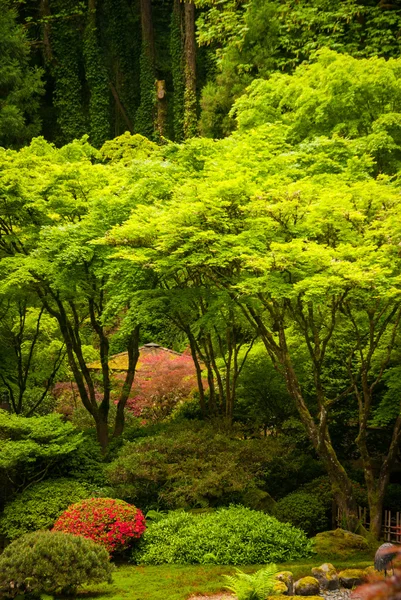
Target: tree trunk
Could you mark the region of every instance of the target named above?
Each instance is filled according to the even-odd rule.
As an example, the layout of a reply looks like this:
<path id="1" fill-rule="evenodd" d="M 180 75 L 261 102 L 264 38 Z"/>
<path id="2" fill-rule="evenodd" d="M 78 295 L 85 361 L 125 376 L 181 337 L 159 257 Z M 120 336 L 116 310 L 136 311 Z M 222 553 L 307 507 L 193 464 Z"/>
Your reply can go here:
<path id="1" fill-rule="evenodd" d="M 180 0 L 174 0 L 170 31 L 170 43 L 171 69 L 173 88 L 173 111 L 174 137 L 174 141 L 181 142 L 184 137 L 184 95 L 185 91 L 184 72 L 184 36 L 182 6 Z"/>
<path id="2" fill-rule="evenodd" d="M 43 43 L 45 63 L 50 64 L 53 60 L 53 55 L 50 38 L 50 16 L 51 16 L 49 4 L 49 0 L 40 0 L 40 16 L 43 22 Z"/>
<path id="3" fill-rule="evenodd" d="M 187 335 L 190 345 L 191 353 L 194 364 L 195 365 L 199 397 L 202 414 L 204 417 L 206 414 L 205 395 L 204 391 L 202 377 L 202 371 L 198 357 L 196 342 L 192 333 L 190 330 L 187 330 Z"/>
<path id="4" fill-rule="evenodd" d="M 359 523 L 357 505 L 355 500 L 351 481 L 339 460 L 332 445 L 327 424 L 327 414 L 322 406 L 317 424 L 313 418 L 305 402 L 300 384 L 292 364 L 288 349 L 283 322 L 277 322 L 279 333 L 279 343 L 266 327 L 258 315 L 252 314 L 258 327 L 258 331 L 268 353 L 276 367 L 282 367 L 287 389 L 294 401 L 301 419 L 317 454 L 322 461 L 329 476 L 335 498 L 342 512 L 345 515 L 347 530 L 364 532 Z"/>
<path id="5" fill-rule="evenodd" d="M 196 86 L 196 52 L 195 29 L 195 6 L 193 2 L 184 2 L 184 9 L 185 34 L 184 43 L 184 61 L 185 65 L 184 70 L 185 82 L 184 105 L 184 135 L 186 139 L 197 135 L 197 109 Z"/>
<path id="6" fill-rule="evenodd" d="M 154 112 L 156 99 L 155 84 L 155 71 L 154 67 L 155 59 L 154 36 L 152 18 L 151 0 L 140 0 L 142 44 L 140 63 L 140 104 L 136 116 L 136 130 L 143 135 L 148 137 L 152 137 L 154 133 Z"/>
<path id="7" fill-rule="evenodd" d="M 134 380 L 136 367 L 139 357 L 139 338 L 140 326 L 137 325 L 131 335 L 128 344 L 128 368 L 127 373 L 120 396 L 118 403 L 113 436 L 117 437 L 121 435 L 124 429 L 125 423 L 125 408 L 132 386 Z"/>
<path id="8" fill-rule="evenodd" d="M 102 453 L 106 455 L 107 451 L 109 440 L 109 432 L 107 419 L 104 415 L 98 414 L 96 418 L 96 425 L 97 439 L 101 447 Z"/>

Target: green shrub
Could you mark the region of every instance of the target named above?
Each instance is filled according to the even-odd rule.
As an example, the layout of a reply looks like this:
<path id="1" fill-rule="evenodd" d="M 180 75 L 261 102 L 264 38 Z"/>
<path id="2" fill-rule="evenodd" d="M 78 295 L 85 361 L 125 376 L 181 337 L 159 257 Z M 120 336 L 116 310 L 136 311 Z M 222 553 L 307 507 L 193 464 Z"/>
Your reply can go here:
<path id="1" fill-rule="evenodd" d="M 278 570 L 276 565 L 272 564 L 251 574 L 247 574 L 236 568 L 236 575 L 228 575 L 224 576 L 228 583 L 225 587 L 229 590 L 233 591 L 238 600 L 264 600 L 269 596 L 274 594 L 274 587 L 277 582 L 275 577 Z"/>
<path id="2" fill-rule="evenodd" d="M 311 545 L 303 532 L 264 513 L 240 506 L 231 506 L 211 512 L 200 514 L 193 514 L 185 512 L 172 512 L 165 518 L 150 524 L 133 556 L 135 562 L 145 564 L 162 564 L 166 563 L 177 564 L 247 564 L 281 562 L 308 556 L 311 550 Z"/>
<path id="3" fill-rule="evenodd" d="M 291 493 L 283 498 L 276 504 L 274 514 L 281 522 L 288 522 L 304 531 L 309 535 L 313 535 L 328 528 L 329 523 L 327 518 L 325 506 L 316 495 L 302 491 Z"/>
<path id="4" fill-rule="evenodd" d="M 92 486 L 103 487 L 107 484 L 107 479 L 104 470 L 104 458 L 99 444 L 93 435 L 89 433 L 85 433 L 81 444 L 75 451 L 70 453 L 65 459 L 62 464 L 58 465 L 58 471 L 56 475 L 77 480 L 84 483 L 88 483 Z"/>
<path id="5" fill-rule="evenodd" d="M 108 475 L 119 497 L 147 509 L 155 508 L 168 509 L 227 506 L 234 502 L 256 509 L 270 510 L 272 502 L 270 486 L 279 488 L 283 476 L 294 481 L 296 469 L 303 469 L 304 461 L 297 461 L 301 453 L 292 446 L 289 438 L 282 439 L 269 436 L 263 439 L 241 439 L 236 429 L 230 430 L 221 422 L 208 423 L 195 421 L 172 423 L 158 430 L 152 435 L 124 444 L 117 460 L 113 461 L 107 469 Z"/>
<path id="6" fill-rule="evenodd" d="M 334 498 L 330 481 L 328 475 L 323 475 L 303 485 L 296 491 L 305 492 L 312 495 L 319 500 L 319 502 L 325 506 L 326 510 L 331 510 L 332 506 L 333 498 Z"/>
<path id="7" fill-rule="evenodd" d="M 69 505 L 91 496 L 91 491 L 87 485 L 66 478 L 57 480 L 48 480 L 34 485 L 26 490 L 5 506 L 4 512 L 0 520 L 0 530 L 8 539 L 13 540 L 28 532 L 50 528 L 56 520 Z"/>
<path id="8" fill-rule="evenodd" d="M 401 510 L 401 485 L 399 484 L 393 483 L 388 485 L 385 495 L 384 500 L 384 508 L 396 512 Z"/>
<path id="9" fill-rule="evenodd" d="M 112 569 L 107 551 L 93 542 L 82 537 L 56 532 L 34 532 L 23 536 L 9 545 L 0 557 L 0 596 L 7 597 L 13 597 L 26 593 L 74 593 L 80 585 L 91 582 L 96 583 L 104 581 L 110 581 Z"/>

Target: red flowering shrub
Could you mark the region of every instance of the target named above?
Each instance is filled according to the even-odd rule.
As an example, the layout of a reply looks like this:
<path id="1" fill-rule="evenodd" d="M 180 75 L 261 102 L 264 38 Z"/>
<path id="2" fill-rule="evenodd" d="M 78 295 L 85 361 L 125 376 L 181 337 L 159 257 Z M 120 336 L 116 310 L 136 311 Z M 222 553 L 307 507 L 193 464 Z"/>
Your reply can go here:
<path id="1" fill-rule="evenodd" d="M 91 498 L 72 505 L 62 513 L 54 525 L 53 530 L 82 536 L 90 539 L 106 548 L 110 553 L 126 549 L 134 539 L 139 539 L 146 529 L 144 515 L 139 509 L 121 500 L 106 498 Z"/>

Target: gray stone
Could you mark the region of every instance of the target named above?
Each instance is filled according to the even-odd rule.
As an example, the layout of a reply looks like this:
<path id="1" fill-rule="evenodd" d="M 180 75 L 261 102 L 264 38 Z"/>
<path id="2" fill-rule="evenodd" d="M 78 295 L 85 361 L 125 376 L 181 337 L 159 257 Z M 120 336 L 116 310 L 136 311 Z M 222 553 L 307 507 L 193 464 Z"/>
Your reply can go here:
<path id="1" fill-rule="evenodd" d="M 366 573 L 361 569 L 346 569 L 339 573 L 340 584 L 346 588 L 350 589 L 354 587 L 362 584 L 366 579 Z"/>
<path id="2" fill-rule="evenodd" d="M 328 563 L 325 563 L 318 567 L 312 568 L 312 575 L 318 580 L 320 585 L 322 589 L 327 590 L 337 590 L 339 587 L 339 578 L 337 574 L 336 570 L 332 564 Z"/>
<path id="3" fill-rule="evenodd" d="M 289 595 L 292 596 L 294 592 L 294 585 L 293 576 L 292 572 L 288 571 L 283 571 L 276 574 L 276 579 L 281 582 L 285 584 L 287 588 L 287 592 L 284 592 L 285 595 Z"/>
<path id="4" fill-rule="evenodd" d="M 314 596 L 319 595 L 320 588 L 319 583 L 317 579 L 311 576 L 302 578 L 295 582 L 294 589 L 295 595 L 308 596 Z"/>

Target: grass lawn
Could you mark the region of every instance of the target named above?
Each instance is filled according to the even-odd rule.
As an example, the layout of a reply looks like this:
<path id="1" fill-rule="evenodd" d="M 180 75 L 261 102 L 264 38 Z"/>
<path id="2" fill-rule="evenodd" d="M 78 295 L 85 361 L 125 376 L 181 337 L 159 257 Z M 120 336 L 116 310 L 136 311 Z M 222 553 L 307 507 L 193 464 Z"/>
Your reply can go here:
<path id="1" fill-rule="evenodd" d="M 113 577 L 113 583 L 89 586 L 76 596 L 82 600 L 184 600 L 192 594 L 211 594 L 224 589 L 224 580 L 222 575 L 231 573 L 235 570 L 233 566 L 197 565 L 192 566 L 184 565 L 141 566 L 122 565 L 117 567 Z M 325 558 L 317 556 L 297 562 L 278 565 L 280 570 L 289 570 L 293 572 L 295 578 L 311 574 L 311 568 L 326 562 L 332 562 L 337 569 L 351 568 L 365 568 L 373 563 L 373 555 L 359 555 L 351 560 L 340 560 Z M 253 572 L 263 565 L 243 566 L 243 570 L 247 572 Z"/>

